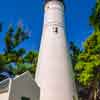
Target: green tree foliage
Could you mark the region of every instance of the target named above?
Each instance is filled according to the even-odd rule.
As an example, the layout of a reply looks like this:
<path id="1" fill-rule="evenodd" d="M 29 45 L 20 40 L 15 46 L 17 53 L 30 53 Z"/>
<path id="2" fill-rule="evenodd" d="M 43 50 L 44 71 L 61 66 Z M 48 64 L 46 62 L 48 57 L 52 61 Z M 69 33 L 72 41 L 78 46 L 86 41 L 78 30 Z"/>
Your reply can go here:
<path id="1" fill-rule="evenodd" d="M 81 100 L 86 100 L 84 98 L 85 98 L 86 92 L 84 86 L 82 86 L 77 78 L 78 78 L 79 74 L 79 70 L 76 70 L 75 67 L 78 62 L 79 62 L 78 57 L 81 53 L 82 51 L 76 46 L 74 42 L 71 41 L 70 44 L 70 52 L 72 63 L 73 68 L 74 72 L 74 77 L 75 81 L 78 94 L 80 100 L 81 97 Z M 82 99 L 82 98 L 83 98 L 83 99 Z"/>
<path id="2" fill-rule="evenodd" d="M 92 100 L 100 100 L 96 98 L 99 98 L 100 94 L 98 97 L 98 94 L 100 90 L 100 63 L 99 58 L 100 60 L 100 0 L 97 0 L 97 2 L 92 14 L 92 16 L 90 16 L 90 20 L 92 27 L 93 25 L 94 31 L 88 38 L 84 43 L 84 50 L 80 53 L 78 57 L 78 61 L 75 66 L 75 71 L 77 71 L 78 72 L 77 79 L 81 84 L 84 87 L 88 89 L 86 90 L 89 90 L 88 96 L 89 98 L 87 99 Z"/>
<path id="3" fill-rule="evenodd" d="M 29 51 L 27 54 L 26 51 L 24 48 L 21 48 L 17 47 L 25 41 L 25 40 L 29 39 L 29 33 L 24 31 L 23 27 L 20 25 L 18 25 L 16 30 L 14 29 L 12 25 L 10 25 L 7 32 L 6 33 L 4 40 L 5 44 L 4 53 L 1 53 L 0 56 L 0 72 L 7 71 L 11 73 L 13 75 L 20 74 L 28 70 L 34 75 L 35 71 L 36 65 L 38 54 L 38 53 L 34 51 Z"/>
<path id="4" fill-rule="evenodd" d="M 96 4 L 94 8 L 93 9 L 92 15 L 90 17 L 90 22 L 93 27 L 95 30 L 96 31 L 100 31 L 100 0 L 96 0 Z"/>
<path id="5" fill-rule="evenodd" d="M 84 49 L 80 54 L 78 57 L 78 61 L 76 65 L 75 66 L 75 70 L 79 72 L 78 75 L 77 79 L 78 79 L 81 84 L 86 87 L 91 87 L 92 97 L 92 99 L 90 100 L 95 100 L 97 99 L 93 99 L 97 97 L 93 97 L 98 90 L 99 92 L 98 88 L 99 90 L 100 73 L 100 60 L 99 62 L 100 56 L 100 32 L 94 32 L 84 43 Z"/>
<path id="6" fill-rule="evenodd" d="M 38 57 L 38 53 L 34 51 L 31 51 L 29 52 L 22 58 L 17 62 L 17 67 L 13 69 L 14 74 L 16 75 L 17 73 L 17 75 L 22 73 L 28 70 L 29 71 L 32 73 L 33 77 L 34 77 L 36 69 L 37 61 Z M 21 59 L 22 59 L 22 60 L 21 61 Z"/>
<path id="7" fill-rule="evenodd" d="M 71 41 L 70 44 L 70 52 L 72 61 L 73 69 L 74 69 L 76 64 L 78 60 L 78 56 L 81 52 L 81 50 L 75 45 L 73 41 Z"/>

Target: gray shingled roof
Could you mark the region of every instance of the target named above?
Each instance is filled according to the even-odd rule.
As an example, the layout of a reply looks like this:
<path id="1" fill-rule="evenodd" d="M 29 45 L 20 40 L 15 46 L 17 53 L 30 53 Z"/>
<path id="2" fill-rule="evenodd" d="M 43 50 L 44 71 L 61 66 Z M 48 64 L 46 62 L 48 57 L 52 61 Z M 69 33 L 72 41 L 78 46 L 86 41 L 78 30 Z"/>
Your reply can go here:
<path id="1" fill-rule="evenodd" d="M 0 93 L 7 92 L 9 88 L 10 79 L 8 79 L 10 78 L 6 79 L 0 82 Z"/>

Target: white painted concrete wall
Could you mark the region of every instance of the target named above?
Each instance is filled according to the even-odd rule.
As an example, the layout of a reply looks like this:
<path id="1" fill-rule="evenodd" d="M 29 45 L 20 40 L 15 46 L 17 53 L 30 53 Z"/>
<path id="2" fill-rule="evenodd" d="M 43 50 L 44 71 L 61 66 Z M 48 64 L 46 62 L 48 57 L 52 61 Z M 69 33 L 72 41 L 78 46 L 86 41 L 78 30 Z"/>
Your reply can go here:
<path id="1" fill-rule="evenodd" d="M 46 4 L 45 9 L 44 22 L 42 38 L 41 43 L 39 55 L 38 64 L 37 68 L 36 77 L 35 79 L 37 83 L 40 87 L 41 91 L 40 98 L 40 100 L 73 100 L 73 95 L 74 97 L 73 91 L 72 70 L 69 56 L 66 44 L 65 34 L 64 19 L 64 7 L 62 3 L 57 1 L 51 1 Z M 58 29 L 58 33 L 54 32 L 54 30 L 57 26 Z"/>
<path id="2" fill-rule="evenodd" d="M 40 93 L 39 89 L 36 84 L 35 81 L 32 80 L 31 76 L 26 74 L 27 75 L 23 74 L 25 75 L 22 75 L 18 77 L 13 80 L 12 79 L 11 90 L 10 89 L 9 93 L 10 91 L 9 100 L 21 100 L 22 95 L 23 96 L 31 98 L 29 99 L 32 100 L 39 100 L 39 95 L 40 97 L 39 91 Z"/>
<path id="3" fill-rule="evenodd" d="M 9 93 L 7 92 L 3 93 L 0 93 L 0 100 L 10 100 L 8 99 L 9 97 Z"/>

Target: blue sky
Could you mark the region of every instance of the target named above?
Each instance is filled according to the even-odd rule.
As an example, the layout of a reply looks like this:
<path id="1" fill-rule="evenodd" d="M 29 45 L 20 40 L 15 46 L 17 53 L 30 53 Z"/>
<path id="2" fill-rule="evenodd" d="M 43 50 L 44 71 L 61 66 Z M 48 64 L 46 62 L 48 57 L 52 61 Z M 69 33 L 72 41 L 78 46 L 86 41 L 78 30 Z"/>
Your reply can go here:
<path id="1" fill-rule="evenodd" d="M 25 28 L 28 28 L 31 32 L 31 38 L 23 43 L 18 47 L 23 47 L 27 49 L 27 51 L 32 50 L 39 50 L 41 35 L 42 31 L 43 15 L 43 0 L 0 0 L 0 20 L 3 24 L 3 31 L 4 32 L 0 33 L 0 52 L 2 52 L 4 47 L 4 38 L 6 30 L 7 32 L 8 26 L 9 24 L 13 24 L 14 27 L 16 27 L 19 20 L 22 20 L 23 23 Z M 95 2 L 97 0 L 65 0 L 65 18 L 66 32 L 67 40 L 70 41 L 74 41 L 76 45 L 82 48 L 82 44 L 85 39 L 92 33 L 93 29 L 90 27 L 89 22 L 89 17 L 91 14 L 93 6 L 94 8 Z"/>

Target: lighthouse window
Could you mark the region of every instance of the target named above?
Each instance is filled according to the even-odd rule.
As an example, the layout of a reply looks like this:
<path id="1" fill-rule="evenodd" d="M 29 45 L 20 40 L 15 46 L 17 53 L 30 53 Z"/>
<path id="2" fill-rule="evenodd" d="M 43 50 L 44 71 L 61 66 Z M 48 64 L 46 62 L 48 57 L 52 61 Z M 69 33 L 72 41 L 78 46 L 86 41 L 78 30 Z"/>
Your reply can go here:
<path id="1" fill-rule="evenodd" d="M 58 27 L 54 27 L 53 31 L 57 33 L 58 33 Z"/>

